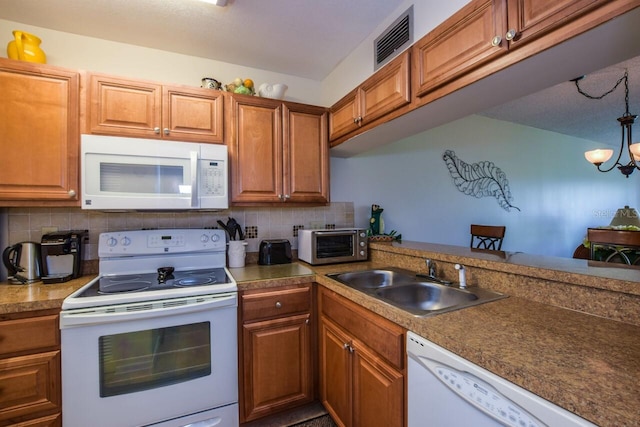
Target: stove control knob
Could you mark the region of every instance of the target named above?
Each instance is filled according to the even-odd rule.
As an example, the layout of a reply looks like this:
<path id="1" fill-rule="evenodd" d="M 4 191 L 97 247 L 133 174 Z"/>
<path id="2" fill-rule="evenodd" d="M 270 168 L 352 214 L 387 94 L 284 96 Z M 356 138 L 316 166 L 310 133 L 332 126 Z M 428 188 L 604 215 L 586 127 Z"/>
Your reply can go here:
<path id="1" fill-rule="evenodd" d="M 200 238 L 200 241 L 203 243 L 207 243 L 209 241 L 209 237 L 205 234 L 202 234 Z"/>
<path id="2" fill-rule="evenodd" d="M 110 247 L 112 247 L 116 246 L 118 242 L 116 238 L 112 237 L 109 237 L 107 241 L 107 245 Z"/>
<path id="3" fill-rule="evenodd" d="M 218 234 L 214 234 L 213 236 L 212 234 L 211 240 L 214 242 L 216 242 L 220 240 L 220 236 Z"/>
<path id="4" fill-rule="evenodd" d="M 131 242 L 130 238 L 126 237 L 123 237 L 120 242 L 123 246 L 127 246 L 131 244 Z"/>

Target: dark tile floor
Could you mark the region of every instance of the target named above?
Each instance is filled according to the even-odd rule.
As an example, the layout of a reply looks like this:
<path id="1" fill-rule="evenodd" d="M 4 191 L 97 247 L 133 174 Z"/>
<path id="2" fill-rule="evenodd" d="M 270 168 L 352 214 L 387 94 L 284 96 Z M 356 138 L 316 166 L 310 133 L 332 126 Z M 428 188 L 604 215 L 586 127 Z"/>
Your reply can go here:
<path id="1" fill-rule="evenodd" d="M 243 427 L 331 427 L 336 426 L 329 416 L 323 417 L 327 412 L 320 402 L 315 402 L 296 409 L 284 412 L 275 416 L 243 424 Z M 325 419 L 320 419 L 320 417 Z"/>

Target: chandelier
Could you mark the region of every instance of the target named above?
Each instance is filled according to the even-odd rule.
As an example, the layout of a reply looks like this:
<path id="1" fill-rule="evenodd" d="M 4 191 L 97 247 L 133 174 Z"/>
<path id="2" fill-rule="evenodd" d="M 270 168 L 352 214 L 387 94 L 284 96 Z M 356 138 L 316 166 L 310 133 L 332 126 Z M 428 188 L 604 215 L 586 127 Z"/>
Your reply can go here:
<path id="1" fill-rule="evenodd" d="M 579 93 L 590 99 L 601 99 L 613 92 L 623 81 L 625 90 L 625 111 L 623 115 L 617 119 L 621 127 L 621 141 L 620 150 L 614 164 L 607 169 L 602 169 L 601 165 L 609 160 L 613 155 L 614 150 L 610 149 L 597 149 L 585 152 L 585 158 L 591 163 L 595 165 L 600 172 L 609 172 L 616 166 L 626 178 L 636 169 L 640 169 L 640 143 L 634 144 L 632 140 L 632 126 L 638 116 L 629 113 L 629 101 L 628 72 L 625 70 L 624 76 L 619 79 L 612 89 L 599 96 L 593 96 L 586 93 L 579 87 L 579 81 L 585 77 L 583 76 L 572 80 L 575 84 Z M 628 163 L 624 164 L 620 162 L 622 155 L 625 150 L 625 144 L 629 159 Z"/>

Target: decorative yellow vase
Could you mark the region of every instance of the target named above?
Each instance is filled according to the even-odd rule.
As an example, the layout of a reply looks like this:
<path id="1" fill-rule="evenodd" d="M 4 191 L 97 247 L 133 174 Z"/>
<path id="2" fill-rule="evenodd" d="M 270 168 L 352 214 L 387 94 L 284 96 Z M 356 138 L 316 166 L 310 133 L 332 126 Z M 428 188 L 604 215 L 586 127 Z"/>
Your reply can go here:
<path id="1" fill-rule="evenodd" d="M 8 43 L 7 50 L 8 57 L 12 59 L 37 63 L 46 63 L 46 56 L 44 51 L 39 46 L 41 43 L 41 39 L 34 35 L 23 31 L 13 30 L 14 40 Z"/>

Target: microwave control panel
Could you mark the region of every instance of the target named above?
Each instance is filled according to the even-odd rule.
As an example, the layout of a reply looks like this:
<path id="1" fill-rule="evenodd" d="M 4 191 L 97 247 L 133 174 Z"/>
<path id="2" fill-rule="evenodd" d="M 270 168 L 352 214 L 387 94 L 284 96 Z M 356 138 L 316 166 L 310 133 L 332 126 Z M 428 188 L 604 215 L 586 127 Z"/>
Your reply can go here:
<path id="1" fill-rule="evenodd" d="M 226 185 L 227 175 L 224 161 L 210 160 L 201 160 L 200 169 L 200 191 L 202 196 L 226 196 Z"/>

